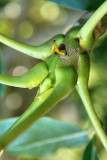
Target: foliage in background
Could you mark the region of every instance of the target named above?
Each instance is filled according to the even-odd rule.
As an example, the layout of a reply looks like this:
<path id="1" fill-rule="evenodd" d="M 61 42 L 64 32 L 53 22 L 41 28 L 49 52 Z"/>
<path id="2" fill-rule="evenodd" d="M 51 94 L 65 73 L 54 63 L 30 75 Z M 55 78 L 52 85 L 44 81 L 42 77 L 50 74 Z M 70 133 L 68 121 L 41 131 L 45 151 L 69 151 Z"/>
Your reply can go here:
<path id="1" fill-rule="evenodd" d="M 91 11 L 96 9 L 106 0 L 92 0 L 94 1 L 88 0 L 77 0 L 79 1 L 71 0 L 47 0 L 53 2 L 61 6 L 69 8 L 78 9 L 83 10 L 87 10 Z"/>
<path id="2" fill-rule="evenodd" d="M 101 49 L 102 52 L 102 47 L 100 45 L 96 45 L 97 47 L 95 47 L 95 49 L 93 51 L 95 53 L 96 52 L 98 55 L 99 47 Z M 106 45 L 104 45 L 104 43 L 102 43 L 104 49 L 105 48 L 104 53 L 106 53 Z M 105 87 L 106 87 L 106 78 L 104 79 Z M 102 58 L 103 56 L 101 56 L 101 52 L 99 52 L 99 57 L 101 57 Z M 101 69 L 101 68 L 104 68 L 104 66 L 103 67 L 102 66 L 99 66 L 99 67 Z M 95 58 L 95 60 L 97 64 L 97 59 L 98 57 L 97 58 Z M 105 118 L 107 114 L 105 113 L 102 114 L 102 115 L 105 114 Z M 106 40 L 104 41 L 104 40 L 101 41 L 105 42 L 105 44 L 106 44 Z M 96 88 L 100 85 L 98 84 L 98 86 L 96 85 Z M 95 92 L 94 89 L 91 92 Z M 101 116 L 102 119 L 104 118 L 103 116 Z M 106 123 L 106 121 L 103 120 L 104 121 L 104 123 Z M 101 64 L 101 62 L 98 65 L 100 65 Z M 103 103 L 105 102 L 106 105 L 106 100 Z M 100 61 L 100 58 L 99 58 L 99 61 Z M 96 71 L 96 68 L 95 68 L 95 71 Z M 100 108 L 100 110 L 103 110 Z M 105 124 L 105 127 L 106 127 L 106 124 Z M 98 50 L 96 48 L 98 48 Z M 102 91 L 102 93 L 104 92 Z M 101 105 L 103 107 L 103 105 Z M 95 54 L 94 55 L 96 56 Z M 89 153 L 86 153 L 89 154 Z M 105 58 L 104 59 L 105 60 Z M 105 94 L 106 95 L 106 93 Z M 96 3 L 97 4 L 97 3 Z M 80 8 L 79 9 L 80 9 Z M 97 51 L 96 51 L 97 50 Z M 106 65 L 106 64 L 105 64 Z M 95 65 L 94 66 L 95 66 Z M 103 77 L 104 78 L 104 77 Z M 95 87 L 95 86 L 94 87 Z M 92 89 L 92 88 L 91 88 Z M 98 103 L 98 102 L 97 102 Z M 105 106 L 104 107 L 105 107 Z M 104 111 L 103 111 L 104 112 Z M 92 146 L 91 146 L 92 147 Z"/>
<path id="3" fill-rule="evenodd" d="M 10 0 L 0 0 L 0 8 L 4 7 L 6 4 L 10 2 Z"/>
<path id="4" fill-rule="evenodd" d="M 86 148 L 84 152 L 83 159 L 84 160 L 99 160 L 97 155 L 95 141 L 95 137 L 92 138 L 94 139 L 91 139 Z"/>

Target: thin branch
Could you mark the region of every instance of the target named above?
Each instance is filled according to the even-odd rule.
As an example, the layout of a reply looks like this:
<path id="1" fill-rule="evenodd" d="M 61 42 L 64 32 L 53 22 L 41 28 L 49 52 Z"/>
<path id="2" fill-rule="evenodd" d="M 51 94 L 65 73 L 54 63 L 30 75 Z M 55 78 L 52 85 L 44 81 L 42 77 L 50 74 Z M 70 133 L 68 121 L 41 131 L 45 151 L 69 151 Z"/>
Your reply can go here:
<path id="1" fill-rule="evenodd" d="M 21 52 L 35 58 L 45 60 L 50 56 L 52 55 L 52 50 L 53 40 L 56 40 L 58 45 L 58 46 L 62 43 L 64 39 L 64 35 L 60 34 L 53 37 L 51 39 L 44 43 L 39 46 L 34 46 L 22 43 L 18 41 L 8 37 L 2 34 L 0 34 L 0 42 L 8 46 Z"/>
<path id="2" fill-rule="evenodd" d="M 45 62 L 42 62 L 38 64 L 32 68 L 32 69 L 20 76 L 9 76 L 1 74 L 0 75 L 0 83 L 3 84 L 11 86 L 23 88 L 27 88 L 31 89 L 38 86 L 47 76 L 49 73 L 48 67 L 47 66 Z"/>
<path id="3" fill-rule="evenodd" d="M 98 23 L 107 12 L 107 1 L 105 1 L 95 12 L 84 25 L 80 30 L 78 34 L 78 37 L 80 37 L 80 43 L 83 48 L 87 51 L 89 51 L 92 47 L 94 41 L 93 32 L 95 28 Z"/>

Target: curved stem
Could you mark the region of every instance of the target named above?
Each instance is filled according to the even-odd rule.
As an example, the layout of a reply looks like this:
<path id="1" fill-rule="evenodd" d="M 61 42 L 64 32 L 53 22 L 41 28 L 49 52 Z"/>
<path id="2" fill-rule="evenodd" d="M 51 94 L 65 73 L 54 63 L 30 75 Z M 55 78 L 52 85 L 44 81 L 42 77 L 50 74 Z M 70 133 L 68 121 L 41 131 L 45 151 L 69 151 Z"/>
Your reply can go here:
<path id="1" fill-rule="evenodd" d="M 44 79 L 48 76 L 49 72 L 48 68 L 45 62 L 42 62 L 38 64 L 32 68 L 32 69 L 20 76 L 9 76 L 1 74 L 0 75 L 0 83 L 11 86 L 23 88 L 27 88 L 31 89 L 38 86 Z"/>
<path id="2" fill-rule="evenodd" d="M 42 116 L 46 113 L 56 104 L 64 97 L 71 92 L 74 88 L 76 84 L 77 80 L 77 74 L 74 68 L 72 67 L 60 67 L 55 71 L 56 75 L 56 84 L 54 88 L 51 88 L 46 91 L 35 99 L 35 100 L 31 105 L 20 117 L 0 138 L 0 147 L 1 151 L 5 147 L 10 143 L 23 132 L 32 124 L 36 121 Z"/>
<path id="3" fill-rule="evenodd" d="M 36 121 L 40 118 L 43 113 L 43 112 L 41 113 L 42 108 L 39 106 L 43 105 L 43 104 L 50 94 L 52 93 L 53 89 L 52 87 L 51 89 L 50 89 L 36 98 L 36 99 L 29 107 L 16 121 L 4 134 L 0 137 L 0 147 L 1 151 L 3 149 L 17 137 L 22 133 L 31 125 L 32 125 L 32 123 Z M 44 111 L 45 113 L 46 111 L 46 107 Z"/>
<path id="4" fill-rule="evenodd" d="M 22 43 L 18 41 L 8 37 L 0 33 L 0 42 L 8 46 L 21 52 L 35 58 L 44 60 L 50 56 L 52 55 L 52 50 L 53 40 L 56 40 L 58 45 L 58 46 L 62 43 L 64 39 L 64 35 L 60 34 L 56 36 L 55 36 L 51 39 L 44 43 L 38 46 L 34 46 Z"/>
<path id="5" fill-rule="evenodd" d="M 80 30 L 78 33 L 78 35 L 80 38 L 80 43 L 83 48 L 87 50 L 90 50 L 92 48 L 93 42 L 93 36 L 92 34 L 94 29 L 103 16 L 107 13 L 107 0 L 95 11 L 95 12 L 84 25 Z"/>
<path id="6" fill-rule="evenodd" d="M 100 139 L 106 150 L 107 150 L 107 137 L 101 124 L 99 119 L 98 118 L 98 117 L 95 111 L 91 101 L 90 98 L 88 90 L 88 88 L 84 86 L 82 86 L 78 84 L 77 86 L 77 90 L 83 102 L 87 112 L 89 116 L 96 131 Z"/>

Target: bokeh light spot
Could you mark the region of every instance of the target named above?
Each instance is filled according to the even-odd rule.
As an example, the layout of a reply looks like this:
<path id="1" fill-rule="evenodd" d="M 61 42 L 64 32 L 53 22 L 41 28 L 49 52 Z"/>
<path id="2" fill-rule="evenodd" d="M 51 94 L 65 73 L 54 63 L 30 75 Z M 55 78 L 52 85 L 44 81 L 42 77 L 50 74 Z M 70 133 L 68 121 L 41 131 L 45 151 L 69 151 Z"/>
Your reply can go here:
<path id="1" fill-rule="evenodd" d="M 10 21 L 9 23 L 9 20 L 0 20 L 0 32 L 9 36 L 13 36 L 14 34 L 14 29 Z"/>
<path id="2" fill-rule="evenodd" d="M 24 66 L 19 66 L 15 67 L 15 68 L 12 73 L 13 76 L 19 76 L 23 74 L 29 70 Z"/>
<path id="3" fill-rule="evenodd" d="M 15 110 L 19 108 L 22 104 L 23 100 L 20 94 L 16 92 L 12 92 L 14 93 L 10 93 L 6 98 L 5 103 L 7 108 L 11 110 Z"/>
<path id="4" fill-rule="evenodd" d="M 59 7 L 55 4 L 48 2 L 47 3 L 43 3 L 45 4 L 41 7 L 40 13 L 41 11 L 41 16 L 48 21 L 52 21 L 57 20 L 55 19 L 59 16 L 60 12 Z"/>
<path id="5" fill-rule="evenodd" d="M 30 38 L 32 35 L 34 31 L 33 25 L 28 21 L 26 20 L 22 22 L 19 26 L 19 34 L 21 38 L 26 39 Z"/>
<path id="6" fill-rule="evenodd" d="M 7 17 L 10 18 L 14 19 L 18 17 L 19 16 L 21 12 L 21 8 L 20 5 L 16 2 L 12 2 L 8 4 L 7 4 L 5 8 L 4 7 L 4 12 Z"/>

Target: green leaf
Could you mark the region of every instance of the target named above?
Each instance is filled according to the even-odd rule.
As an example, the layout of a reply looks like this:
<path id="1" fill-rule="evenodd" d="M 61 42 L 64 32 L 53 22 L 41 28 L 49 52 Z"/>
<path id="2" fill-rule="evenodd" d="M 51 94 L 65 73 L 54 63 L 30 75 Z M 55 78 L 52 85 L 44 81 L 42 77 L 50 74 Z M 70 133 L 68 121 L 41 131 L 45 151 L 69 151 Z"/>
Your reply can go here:
<path id="1" fill-rule="evenodd" d="M 1 49 L 0 52 L 0 74 L 4 73 L 3 72 L 2 60 L 1 53 Z M 0 97 L 2 97 L 4 93 L 4 85 L 2 84 L 0 84 Z"/>
<path id="2" fill-rule="evenodd" d="M 96 148 L 94 144 L 95 142 L 95 136 L 88 144 L 84 152 L 83 159 L 84 160 L 98 160 L 98 157 L 96 152 Z"/>
<path id="3" fill-rule="evenodd" d="M 102 63 L 106 65 L 107 63 L 107 30 L 102 36 L 101 35 L 97 41 L 96 41 L 94 45 L 91 53 L 94 58 L 94 62 L 96 63 L 97 62 L 104 62 Z"/>
<path id="4" fill-rule="evenodd" d="M 44 157 L 47 157 L 54 153 L 56 150 L 63 147 L 76 148 L 83 146 L 87 141 L 88 140 L 88 136 L 87 132 L 84 131 L 78 127 L 70 124 L 49 118 L 42 118 L 33 125 L 23 134 L 18 138 L 11 144 L 6 148 L 6 151 L 10 153 L 22 156 Z M 16 120 L 16 118 L 11 119 L 5 120 L 0 122 L 0 135 L 2 135 Z"/>
<path id="5" fill-rule="evenodd" d="M 98 8 L 105 0 L 76 0 L 78 1 L 74 0 L 46 0 L 49 1 L 53 2 L 59 5 L 64 7 L 76 9 L 83 10 L 94 10 Z"/>

